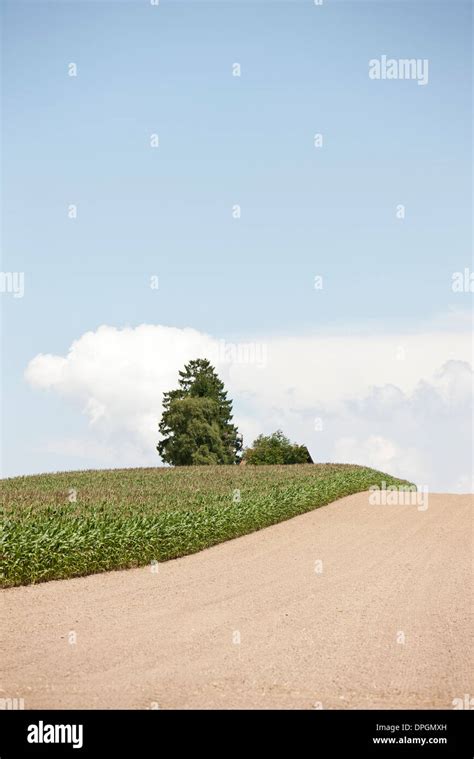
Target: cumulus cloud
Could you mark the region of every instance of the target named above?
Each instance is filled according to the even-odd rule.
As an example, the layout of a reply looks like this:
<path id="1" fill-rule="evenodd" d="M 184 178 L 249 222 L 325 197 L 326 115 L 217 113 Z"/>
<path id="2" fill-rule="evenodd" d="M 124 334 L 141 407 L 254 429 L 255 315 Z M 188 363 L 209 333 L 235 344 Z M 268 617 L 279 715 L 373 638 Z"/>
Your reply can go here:
<path id="1" fill-rule="evenodd" d="M 261 432 L 270 432 L 280 427 L 293 439 L 306 443 L 317 461 L 346 461 L 364 463 L 429 486 L 433 490 L 467 490 L 471 482 L 472 349 L 468 332 L 445 329 L 394 335 L 311 335 L 287 337 L 260 337 L 238 343 L 225 341 L 190 328 L 183 329 L 146 324 L 133 328 L 99 327 L 74 341 L 66 357 L 41 353 L 31 360 L 24 375 L 32 387 L 55 392 L 82 411 L 89 423 L 86 437 L 47 441 L 48 450 L 94 458 L 98 466 L 145 466 L 157 464 L 156 444 L 163 392 L 176 386 L 178 372 L 189 359 L 206 356 L 214 363 L 234 402 L 235 419 L 247 445 Z"/>
<path id="2" fill-rule="evenodd" d="M 353 437 L 342 437 L 335 441 L 334 450 L 336 459 L 348 463 L 364 464 L 382 471 L 403 477 L 407 477 L 408 472 L 415 472 L 419 475 L 424 472 L 422 457 L 415 446 L 405 445 L 401 446 L 393 440 L 388 439 L 380 435 L 370 435 L 365 439 L 361 440 Z"/>

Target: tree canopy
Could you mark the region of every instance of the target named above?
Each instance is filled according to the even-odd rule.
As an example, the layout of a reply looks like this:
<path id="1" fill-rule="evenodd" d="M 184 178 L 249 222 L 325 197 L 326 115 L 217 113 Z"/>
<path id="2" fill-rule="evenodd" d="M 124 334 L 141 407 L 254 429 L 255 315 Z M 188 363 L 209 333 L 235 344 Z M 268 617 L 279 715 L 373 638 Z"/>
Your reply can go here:
<path id="1" fill-rule="evenodd" d="M 285 436 L 281 430 L 277 431 L 267 436 L 259 435 L 253 443 L 252 447 L 245 449 L 244 456 L 244 460 L 247 464 L 256 465 L 286 464 L 313 463 L 310 455 L 306 446 L 294 444 Z"/>
<path id="2" fill-rule="evenodd" d="M 222 464 L 231 464 L 239 462 L 242 446 L 242 439 L 232 421 L 232 401 L 228 399 L 224 385 L 207 359 L 196 359 L 189 362 L 179 374 L 178 388 L 165 393 L 163 401 L 164 410 L 159 426 L 159 430 L 163 437 L 156 447 L 163 461 L 176 466 Z"/>

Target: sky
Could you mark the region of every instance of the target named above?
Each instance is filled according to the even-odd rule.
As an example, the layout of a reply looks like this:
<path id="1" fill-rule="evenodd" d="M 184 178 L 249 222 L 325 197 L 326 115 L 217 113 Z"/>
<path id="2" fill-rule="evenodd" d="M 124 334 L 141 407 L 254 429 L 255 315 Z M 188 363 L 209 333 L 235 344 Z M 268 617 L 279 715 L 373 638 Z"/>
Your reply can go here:
<path id="1" fill-rule="evenodd" d="M 370 465 L 439 491 L 464 492 L 472 490 L 472 116 L 471 6 L 469 2 L 324 0 L 209 2 L 97 0 L 2 1 L 2 272 L 23 276 L 21 289 L 2 279 L 2 476 L 92 468 L 159 465 L 157 443 L 162 394 L 176 385 L 178 371 L 189 359 L 211 355 L 234 403 L 234 416 L 248 446 L 257 434 L 281 428 L 292 439 L 308 445 L 315 461 L 344 461 Z M 370 78 L 370 60 L 426 60 L 428 78 Z"/>

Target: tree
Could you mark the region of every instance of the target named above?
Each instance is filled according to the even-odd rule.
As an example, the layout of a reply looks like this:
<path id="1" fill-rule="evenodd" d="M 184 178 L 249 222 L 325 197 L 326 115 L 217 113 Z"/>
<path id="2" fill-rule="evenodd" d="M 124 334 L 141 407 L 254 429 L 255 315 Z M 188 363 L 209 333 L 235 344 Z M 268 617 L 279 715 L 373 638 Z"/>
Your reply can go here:
<path id="1" fill-rule="evenodd" d="M 233 464 L 238 462 L 242 447 L 242 439 L 232 421 L 232 402 L 228 400 L 224 385 L 207 359 L 196 359 L 189 362 L 179 374 L 179 387 L 164 394 L 163 404 L 164 410 L 158 429 L 164 438 L 157 444 L 157 449 L 163 461 L 178 466 L 192 465 Z"/>
<path id="2" fill-rule="evenodd" d="M 294 444 L 285 436 L 280 429 L 268 436 L 259 435 L 253 443 L 251 448 L 247 448 L 244 453 L 244 460 L 247 464 L 256 465 L 285 464 L 313 463 L 310 455 L 306 446 Z"/>

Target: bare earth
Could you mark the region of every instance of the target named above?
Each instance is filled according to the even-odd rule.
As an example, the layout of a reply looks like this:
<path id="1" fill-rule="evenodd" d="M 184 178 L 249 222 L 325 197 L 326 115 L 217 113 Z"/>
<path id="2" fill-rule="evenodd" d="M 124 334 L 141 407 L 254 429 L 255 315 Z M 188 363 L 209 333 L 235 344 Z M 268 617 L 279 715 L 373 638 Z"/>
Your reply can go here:
<path id="1" fill-rule="evenodd" d="M 420 512 L 416 506 L 372 506 L 366 493 L 361 493 L 277 525 L 196 554 L 159 565 L 157 573 L 147 567 L 2 591 L 3 663 L 0 697 L 24 697 L 26 708 L 436 708 L 452 708 L 452 700 L 474 692 L 471 676 L 472 496 L 430 494 L 428 510 Z M 77 643 L 68 642 L 71 630 L 77 634 Z"/>

